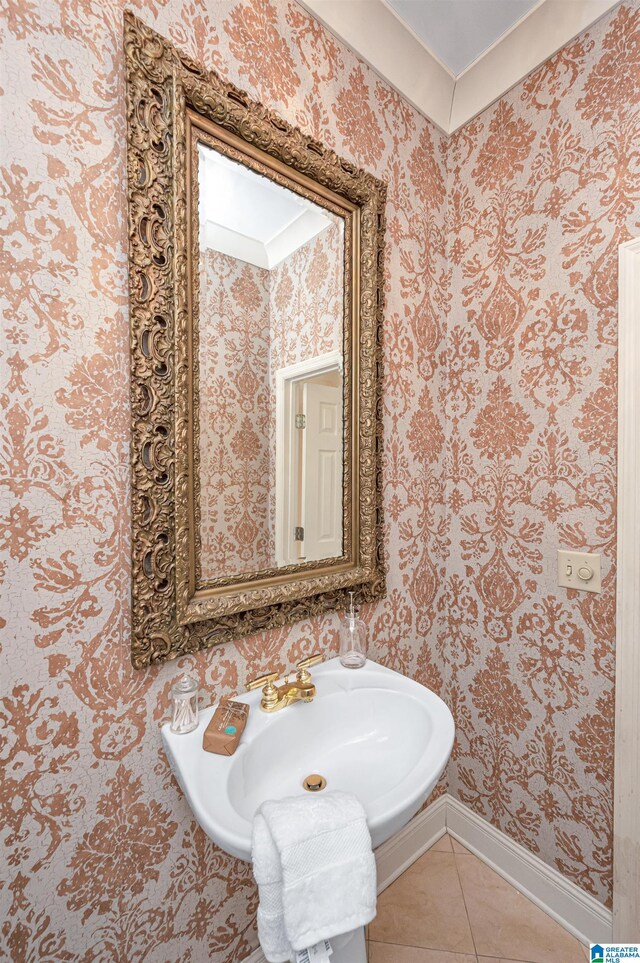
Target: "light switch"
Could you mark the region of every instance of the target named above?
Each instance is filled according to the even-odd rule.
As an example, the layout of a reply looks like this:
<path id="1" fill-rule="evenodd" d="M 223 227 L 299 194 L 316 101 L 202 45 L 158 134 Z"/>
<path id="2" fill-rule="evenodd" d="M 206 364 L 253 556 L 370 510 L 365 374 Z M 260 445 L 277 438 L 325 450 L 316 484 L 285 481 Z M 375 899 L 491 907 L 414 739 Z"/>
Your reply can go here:
<path id="1" fill-rule="evenodd" d="M 601 577 L 600 558 L 599 554 L 584 553 L 565 550 L 558 550 L 558 586 L 597 593 L 601 593 Z"/>

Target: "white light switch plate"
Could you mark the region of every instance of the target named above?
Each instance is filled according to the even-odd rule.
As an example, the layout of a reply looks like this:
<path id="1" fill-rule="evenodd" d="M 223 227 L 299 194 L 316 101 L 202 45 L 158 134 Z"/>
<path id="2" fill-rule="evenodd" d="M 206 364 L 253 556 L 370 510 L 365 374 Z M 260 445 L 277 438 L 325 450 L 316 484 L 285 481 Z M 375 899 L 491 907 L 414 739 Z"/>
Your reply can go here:
<path id="1" fill-rule="evenodd" d="M 597 593 L 601 593 L 601 578 L 600 555 L 563 550 L 558 550 L 558 586 Z"/>

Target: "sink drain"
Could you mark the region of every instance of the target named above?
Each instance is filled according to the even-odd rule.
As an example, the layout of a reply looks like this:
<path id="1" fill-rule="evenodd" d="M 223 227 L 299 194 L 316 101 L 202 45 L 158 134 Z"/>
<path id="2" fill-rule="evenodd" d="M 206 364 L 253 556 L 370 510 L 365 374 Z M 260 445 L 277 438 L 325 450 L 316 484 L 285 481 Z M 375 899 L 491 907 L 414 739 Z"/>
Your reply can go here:
<path id="1" fill-rule="evenodd" d="M 321 774 L 313 773 L 306 777 L 303 781 L 303 788 L 309 792 L 318 792 L 324 789 L 327 785 L 327 781 Z"/>

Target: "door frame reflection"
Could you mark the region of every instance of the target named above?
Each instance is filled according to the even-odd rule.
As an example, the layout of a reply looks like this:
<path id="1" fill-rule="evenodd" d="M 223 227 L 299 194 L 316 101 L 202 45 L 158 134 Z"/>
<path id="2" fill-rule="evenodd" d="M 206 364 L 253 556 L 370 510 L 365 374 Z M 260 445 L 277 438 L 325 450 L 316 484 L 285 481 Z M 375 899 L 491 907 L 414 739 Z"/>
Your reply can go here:
<path id="1" fill-rule="evenodd" d="M 297 504 L 298 500 L 296 486 L 291 484 L 294 454 L 298 449 L 295 420 L 295 387 L 306 380 L 335 372 L 343 373 L 343 355 L 339 350 L 312 357 L 277 370 L 275 376 L 276 437 L 275 443 L 276 461 L 275 484 L 275 556 L 277 565 L 288 565 L 300 560 L 292 556 L 291 538 L 287 538 L 287 533 L 291 534 L 296 524 Z M 343 430 L 343 460 L 344 456 L 344 434 Z"/>

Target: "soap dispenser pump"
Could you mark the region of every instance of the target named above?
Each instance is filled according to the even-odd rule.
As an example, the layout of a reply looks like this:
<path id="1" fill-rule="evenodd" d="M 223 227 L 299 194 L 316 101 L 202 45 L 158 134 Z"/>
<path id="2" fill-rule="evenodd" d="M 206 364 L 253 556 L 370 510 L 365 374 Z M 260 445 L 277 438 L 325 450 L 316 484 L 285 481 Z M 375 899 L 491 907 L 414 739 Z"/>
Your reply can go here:
<path id="1" fill-rule="evenodd" d="M 365 664 L 367 655 L 366 636 L 366 625 L 358 616 L 358 610 L 354 603 L 354 593 L 350 591 L 350 605 L 341 624 L 340 651 L 340 663 L 347 668 L 360 668 Z"/>

